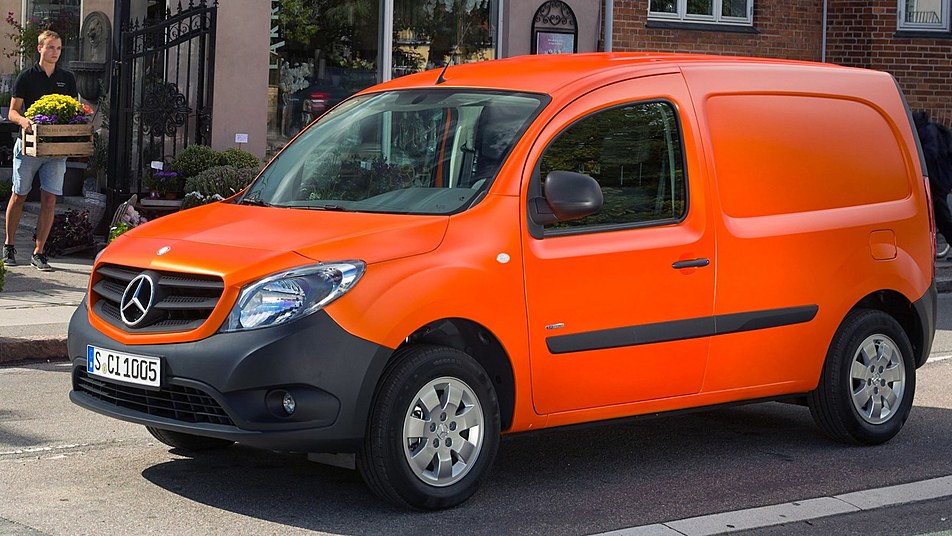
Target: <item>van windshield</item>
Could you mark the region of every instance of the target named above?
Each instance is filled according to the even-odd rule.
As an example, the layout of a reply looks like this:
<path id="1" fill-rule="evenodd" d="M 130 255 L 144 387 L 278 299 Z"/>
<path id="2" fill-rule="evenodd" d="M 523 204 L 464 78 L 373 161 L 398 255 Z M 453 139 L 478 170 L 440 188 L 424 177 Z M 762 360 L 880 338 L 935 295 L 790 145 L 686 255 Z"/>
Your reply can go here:
<path id="1" fill-rule="evenodd" d="M 448 214 L 469 208 L 487 190 L 516 141 L 547 100 L 544 96 L 511 92 L 434 89 L 418 89 L 369 94 L 350 99 L 321 117 L 278 155 L 244 194 L 241 203 L 308 209 L 421 214 Z"/>

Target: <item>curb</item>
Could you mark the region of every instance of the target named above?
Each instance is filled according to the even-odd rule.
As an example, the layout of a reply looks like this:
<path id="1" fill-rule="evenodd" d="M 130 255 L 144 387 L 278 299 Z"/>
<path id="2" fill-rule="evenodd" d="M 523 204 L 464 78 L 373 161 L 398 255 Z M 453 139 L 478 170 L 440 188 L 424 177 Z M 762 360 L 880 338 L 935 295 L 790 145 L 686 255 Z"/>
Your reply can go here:
<path id="1" fill-rule="evenodd" d="M 591 536 L 706 536 L 781 526 L 792 527 L 794 523 L 806 522 L 827 517 L 865 512 L 881 508 L 910 504 L 952 496 L 952 475 L 927 480 L 824 497 L 695 517 L 598 533 Z"/>
<path id="2" fill-rule="evenodd" d="M 937 291 L 939 293 L 945 293 L 952 292 L 952 278 L 947 279 L 945 278 L 939 279 L 937 278 L 935 282 Z"/>
<path id="3" fill-rule="evenodd" d="M 21 363 L 59 361 L 68 362 L 67 338 L 62 337 L 42 339 L 0 339 L 0 365 L 7 365 Z"/>

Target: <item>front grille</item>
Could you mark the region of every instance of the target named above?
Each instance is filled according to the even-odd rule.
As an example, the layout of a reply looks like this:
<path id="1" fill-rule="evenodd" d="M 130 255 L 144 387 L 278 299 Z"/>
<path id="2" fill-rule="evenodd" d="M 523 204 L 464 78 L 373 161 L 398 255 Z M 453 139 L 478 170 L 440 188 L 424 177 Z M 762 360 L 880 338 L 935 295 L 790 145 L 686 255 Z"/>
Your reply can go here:
<path id="1" fill-rule="evenodd" d="M 196 329 L 206 321 L 218 303 L 224 290 L 224 282 L 220 277 L 140 269 L 115 265 L 103 265 L 96 269 L 97 282 L 92 289 L 95 299 L 93 309 L 95 314 L 110 324 L 130 333 L 185 331 Z M 120 302 L 128 284 L 141 274 L 148 274 L 154 283 L 155 300 L 145 320 L 133 327 L 128 326 L 122 321 L 120 313 Z"/>
<path id="2" fill-rule="evenodd" d="M 101 401 L 120 407 L 150 415 L 188 423 L 207 423 L 234 426 L 233 422 L 214 398 L 202 391 L 194 388 L 172 385 L 156 391 L 104 381 L 88 375 L 83 369 L 77 369 L 75 386 L 77 390 Z"/>

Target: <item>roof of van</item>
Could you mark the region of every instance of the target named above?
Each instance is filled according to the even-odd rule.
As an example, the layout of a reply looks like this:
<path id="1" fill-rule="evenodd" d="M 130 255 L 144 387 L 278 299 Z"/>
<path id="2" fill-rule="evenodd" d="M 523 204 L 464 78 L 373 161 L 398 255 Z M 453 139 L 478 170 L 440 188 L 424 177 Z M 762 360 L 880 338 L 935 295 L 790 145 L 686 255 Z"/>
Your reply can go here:
<path id="1" fill-rule="evenodd" d="M 689 64 L 720 65 L 774 66 L 783 65 L 811 69 L 858 70 L 835 65 L 778 59 L 691 54 L 653 53 L 635 53 L 597 53 L 542 55 L 530 55 L 450 66 L 443 75 L 445 80 L 439 87 L 473 87 L 503 89 L 532 92 L 553 93 L 573 82 L 586 78 L 599 78 L 617 76 L 622 73 L 629 75 L 661 71 L 675 71 Z M 435 86 L 442 69 L 435 69 L 425 72 L 404 76 L 374 87 L 373 90 L 429 86 Z"/>

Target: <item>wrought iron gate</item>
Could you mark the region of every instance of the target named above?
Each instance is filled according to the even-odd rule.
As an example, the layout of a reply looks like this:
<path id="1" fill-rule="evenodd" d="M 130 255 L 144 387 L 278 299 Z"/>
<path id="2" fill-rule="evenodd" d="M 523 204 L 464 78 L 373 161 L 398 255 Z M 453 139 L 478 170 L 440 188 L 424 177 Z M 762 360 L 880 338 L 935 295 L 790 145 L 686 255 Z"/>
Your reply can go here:
<path id="1" fill-rule="evenodd" d="M 210 5 L 204 0 L 191 0 L 184 10 L 180 2 L 176 12 L 167 11 L 160 21 L 135 22 L 122 28 L 118 68 L 118 95 L 111 96 L 111 105 L 115 107 L 109 130 L 111 159 L 116 167 L 110 167 L 109 186 L 115 194 L 126 195 L 140 191 L 141 178 L 149 169 L 152 161 L 167 162 L 189 144 L 210 144 L 211 128 L 217 1 Z"/>

